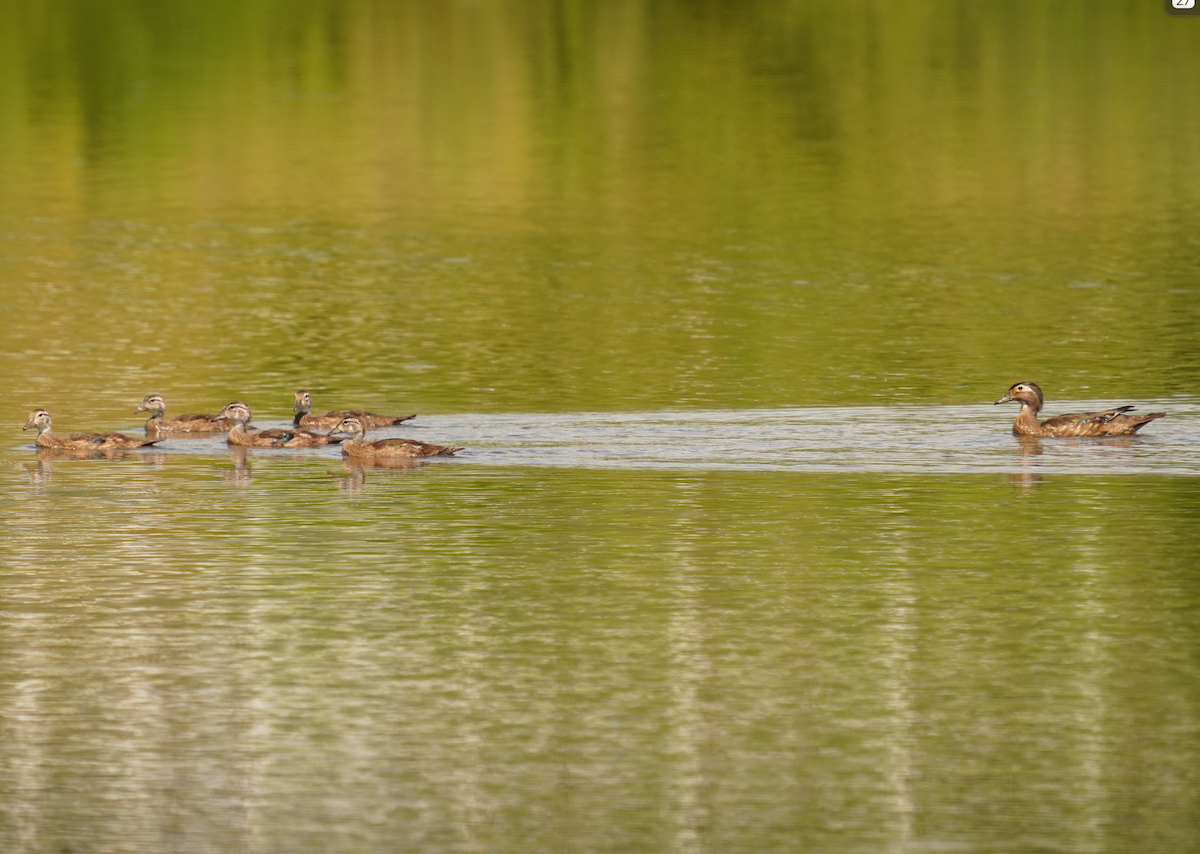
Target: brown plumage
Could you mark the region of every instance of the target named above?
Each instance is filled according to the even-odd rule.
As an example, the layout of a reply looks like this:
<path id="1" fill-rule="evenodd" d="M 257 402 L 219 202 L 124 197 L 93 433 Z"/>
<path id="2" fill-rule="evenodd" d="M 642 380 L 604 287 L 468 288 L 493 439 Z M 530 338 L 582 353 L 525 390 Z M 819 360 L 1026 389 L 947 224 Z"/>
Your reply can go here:
<path id="1" fill-rule="evenodd" d="M 441 446 L 403 438 L 390 438 L 369 442 L 364 440 L 366 429 L 360 417 L 351 415 L 342 419 L 333 430 L 332 434 L 345 434 L 351 437 L 342 443 L 342 452 L 345 457 L 372 458 L 413 458 L 433 456 L 451 456 L 464 448 L 458 447 Z"/>
<path id="2" fill-rule="evenodd" d="M 166 403 L 160 394 L 147 394 L 134 412 L 149 412 L 150 416 L 145 425 L 146 434 L 150 436 L 175 433 L 204 433 L 225 432 L 232 428 L 234 422 L 228 419 L 220 419 L 215 416 L 206 414 L 195 414 L 179 415 L 165 418 Z"/>
<path id="3" fill-rule="evenodd" d="M 1080 437 L 1131 436 L 1148 422 L 1163 417 L 1166 413 L 1159 412 L 1136 416 L 1125 414 L 1136 408 L 1132 406 L 1123 406 L 1099 412 L 1060 415 L 1043 421 L 1038 420 L 1037 415 L 1045 403 L 1040 387 L 1033 382 L 1025 381 L 1013 385 L 995 404 L 1016 401 L 1021 403 L 1021 409 L 1016 418 L 1012 432 L 1016 436 L 1047 437 Z"/>
<path id="4" fill-rule="evenodd" d="M 162 439 L 145 439 L 116 432 L 100 433 L 73 433 L 64 438 L 54 435 L 51 429 L 51 417 L 45 409 L 34 409 L 30 414 L 23 431 L 35 426 L 39 431 L 35 443 L 40 448 L 63 450 L 81 450 L 92 451 L 121 450 L 144 447 L 153 445 Z"/>
<path id="5" fill-rule="evenodd" d="M 308 391 L 300 390 L 295 393 L 294 413 L 295 411 L 294 425 L 299 428 L 328 430 L 334 427 L 345 417 L 356 416 L 362 421 L 365 427 L 381 427 L 399 424 L 416 417 L 415 414 L 400 416 L 380 415 L 359 410 L 347 411 L 330 411 L 320 415 L 310 413 L 311 397 Z"/>
<path id="6" fill-rule="evenodd" d="M 246 429 L 253 415 L 250 408 L 245 402 L 236 401 L 230 403 L 223 408 L 217 417 L 230 419 L 234 424 L 227 434 L 227 444 L 234 447 L 278 448 L 312 448 L 341 443 L 341 439 L 304 430 L 274 428 L 251 433 Z"/>

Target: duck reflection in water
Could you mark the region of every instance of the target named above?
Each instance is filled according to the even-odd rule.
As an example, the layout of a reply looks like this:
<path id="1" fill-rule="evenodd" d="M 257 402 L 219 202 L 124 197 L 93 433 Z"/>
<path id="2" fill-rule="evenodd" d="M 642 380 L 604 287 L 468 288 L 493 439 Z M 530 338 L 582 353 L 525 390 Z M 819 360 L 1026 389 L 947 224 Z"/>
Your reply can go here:
<path id="1" fill-rule="evenodd" d="M 92 461 L 96 460 L 115 461 L 137 461 L 147 465 L 160 466 L 165 464 L 166 454 L 161 452 L 147 453 L 139 453 L 123 450 L 96 450 L 52 448 L 40 447 L 35 451 L 37 463 L 26 467 L 31 485 L 42 486 L 50 483 L 55 464 L 64 461 Z"/>
<path id="2" fill-rule="evenodd" d="M 1044 451 L 1042 442 L 1039 438 L 1030 436 L 1018 436 L 1017 460 L 1022 470 L 1009 474 L 1009 480 L 1011 485 L 1018 488 L 1029 489 L 1040 485 L 1043 481 L 1043 476 L 1040 469 L 1040 462 L 1034 458 L 1041 456 Z"/>
<path id="3" fill-rule="evenodd" d="M 1017 436 L 1017 462 L 1021 470 L 1009 475 L 1010 482 L 1015 486 L 1026 488 L 1042 484 L 1045 467 L 1059 463 L 1072 464 L 1076 461 L 1092 464 L 1101 461 L 1109 464 L 1117 462 L 1116 458 L 1122 457 L 1143 447 L 1143 439 L 1133 436 L 1111 438 L 1095 437 L 1067 443 L 1047 442 L 1036 436 Z"/>
<path id="4" fill-rule="evenodd" d="M 249 463 L 247 450 L 243 447 L 234 447 L 230 449 L 232 468 L 222 468 L 219 474 L 221 481 L 231 486 L 242 487 L 249 485 L 253 478 L 253 473 Z"/>
<path id="5" fill-rule="evenodd" d="M 330 476 L 339 490 L 350 493 L 361 492 L 367 483 L 367 469 L 382 470 L 415 470 L 431 464 L 423 460 L 414 458 L 364 458 L 344 457 L 343 462 L 344 473 L 330 472 Z"/>

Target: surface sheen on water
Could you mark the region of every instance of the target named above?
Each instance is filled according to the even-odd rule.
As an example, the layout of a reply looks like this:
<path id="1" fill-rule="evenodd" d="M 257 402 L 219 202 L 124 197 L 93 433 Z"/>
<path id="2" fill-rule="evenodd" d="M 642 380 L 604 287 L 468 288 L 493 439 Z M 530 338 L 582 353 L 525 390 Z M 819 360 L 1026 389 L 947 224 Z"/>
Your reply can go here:
<path id="1" fill-rule="evenodd" d="M 1072 441 L 1015 438 L 1008 430 L 1017 406 L 1001 411 L 989 407 L 911 406 L 670 412 L 457 416 L 440 429 L 454 431 L 455 442 L 471 445 L 470 459 L 486 464 L 545 465 L 678 470 L 781 470 L 806 472 L 837 471 L 924 474 L 997 472 L 1118 474 L 1147 473 L 1200 475 L 1200 410 L 1194 402 L 1178 400 L 1135 402 L 1137 411 L 1171 411 L 1172 422 L 1154 422 L 1138 436 Z M 1099 401 L 1063 403 L 1071 411 L 1096 411 L 1107 407 Z"/>
<path id="2" fill-rule="evenodd" d="M 1064 850 L 1185 850 L 1196 840 L 1191 793 L 1200 757 L 1197 494 L 1196 405 L 1171 400 L 1171 415 L 1137 440 L 1044 442 L 1033 452 L 1006 432 L 1011 410 L 864 408 L 774 411 L 433 417 L 390 431 L 469 444 L 461 458 L 394 468 L 344 464 L 336 452 L 229 452 L 219 439 L 166 441 L 162 449 L 84 461 L 17 448 L 4 452 L 5 517 L 0 525 L 0 720 L 3 726 L 0 845 L 8 850 L 543 851 L 581 850 L 1035 850 L 1051 837 Z"/>

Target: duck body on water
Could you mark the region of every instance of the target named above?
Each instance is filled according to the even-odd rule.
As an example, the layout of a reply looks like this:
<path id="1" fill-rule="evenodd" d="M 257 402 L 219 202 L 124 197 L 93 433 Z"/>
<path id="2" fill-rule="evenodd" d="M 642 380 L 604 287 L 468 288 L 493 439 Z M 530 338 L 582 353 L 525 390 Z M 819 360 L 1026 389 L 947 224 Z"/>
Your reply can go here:
<path id="1" fill-rule="evenodd" d="M 245 402 L 235 401 L 226 405 L 216 417 L 230 419 L 234 425 L 227 434 L 227 444 L 233 447 L 278 448 L 312 448 L 341 443 L 341 439 L 304 430 L 274 428 L 250 433 L 247 428 L 252 418 L 252 411 Z"/>
<path id="2" fill-rule="evenodd" d="M 146 422 L 145 429 L 147 436 L 159 436 L 163 434 L 190 433 L 209 433 L 226 432 L 233 427 L 233 421 L 208 414 L 187 414 L 165 418 L 166 404 L 164 398 L 158 394 L 147 394 L 134 413 L 147 412 L 151 415 Z"/>
<path id="3" fill-rule="evenodd" d="M 442 446 L 404 438 L 389 438 L 373 441 L 365 441 L 366 428 L 361 418 L 352 415 L 344 418 L 331 430 L 331 435 L 343 434 L 351 437 L 342 443 L 342 453 L 345 457 L 368 458 L 414 458 L 436 456 L 452 456 L 464 448 L 458 447 Z"/>
<path id="4" fill-rule="evenodd" d="M 330 411 L 320 415 L 310 413 L 312 404 L 310 392 L 303 390 L 295 391 L 294 413 L 294 427 L 312 430 L 324 429 L 328 430 L 338 425 L 343 418 L 354 416 L 360 419 L 365 427 L 380 427 L 397 425 L 416 417 L 416 413 L 402 416 L 381 415 L 360 410 L 346 410 Z"/>
<path id="5" fill-rule="evenodd" d="M 1156 412 L 1137 416 L 1127 414 L 1136 407 L 1126 405 L 1103 411 L 1078 414 L 1064 414 L 1041 421 L 1036 417 L 1044 404 L 1043 392 L 1037 384 L 1029 381 L 1015 383 L 1000 399 L 995 401 L 995 406 L 1010 401 L 1020 402 L 1021 408 L 1015 420 L 1012 431 L 1015 436 L 1046 438 L 1078 438 L 1134 435 L 1143 426 L 1153 420 L 1164 417 L 1166 413 Z"/>
<path id="6" fill-rule="evenodd" d="M 464 448 L 438 445 L 407 438 L 387 438 L 368 442 L 365 437 L 368 426 L 395 426 L 416 416 L 386 416 L 353 410 L 330 412 L 318 417 L 310 415 L 311 397 L 307 391 L 295 392 L 295 428 L 257 430 L 250 425 L 253 410 L 240 400 L 229 403 L 216 415 L 186 415 L 165 419 L 166 403 L 160 394 L 147 394 L 135 412 L 149 412 L 145 439 L 116 432 L 73 433 L 63 437 L 52 433 L 50 414 L 44 409 L 33 409 L 23 429 L 38 428 L 35 444 L 40 448 L 59 450 L 128 450 L 154 445 L 170 434 L 200 434 L 225 432 L 228 446 L 247 448 L 315 448 L 340 444 L 344 457 L 410 459 L 435 456 L 452 456 Z M 1134 416 L 1130 404 L 1096 412 L 1062 414 L 1040 421 L 1038 415 L 1045 403 L 1042 389 L 1031 380 L 1013 384 L 995 404 L 1017 401 L 1021 405 L 1011 431 L 1018 437 L 1051 438 L 1131 437 L 1147 424 L 1166 415 L 1163 411 Z M 327 423 L 336 415 L 329 434 L 313 432 L 298 425 Z"/>
<path id="7" fill-rule="evenodd" d="M 65 437 L 56 436 L 53 432 L 50 414 L 44 409 L 34 409 L 30 414 L 27 422 L 22 429 L 36 428 L 38 433 L 35 443 L 38 447 L 57 450 L 126 450 L 154 445 L 162 439 L 145 439 L 116 432 L 84 432 L 72 433 Z"/>

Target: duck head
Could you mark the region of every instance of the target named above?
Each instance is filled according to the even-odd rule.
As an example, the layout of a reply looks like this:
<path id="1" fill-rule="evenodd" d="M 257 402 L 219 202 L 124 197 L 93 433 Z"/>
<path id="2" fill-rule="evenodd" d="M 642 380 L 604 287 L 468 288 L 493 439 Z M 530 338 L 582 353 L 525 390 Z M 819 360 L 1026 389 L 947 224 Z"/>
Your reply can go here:
<path id="1" fill-rule="evenodd" d="M 994 405 L 1012 401 L 1020 402 L 1024 406 L 1030 406 L 1035 412 L 1040 410 L 1044 403 L 1042 391 L 1038 385 L 1029 381 L 1025 381 L 1013 384 L 1000 399 L 996 400 Z"/>
<path id="2" fill-rule="evenodd" d="M 35 409 L 30 412 L 27 422 L 22 429 L 26 430 L 34 427 L 38 429 L 39 434 L 49 431 L 51 427 L 51 418 L 49 412 L 43 409 Z"/>
<path id="3" fill-rule="evenodd" d="M 148 394 L 143 399 L 135 411 L 135 414 L 139 412 L 149 412 L 153 416 L 161 416 L 165 413 L 166 407 L 165 401 L 161 395 L 157 394 Z"/>
<path id="4" fill-rule="evenodd" d="M 217 416 L 218 419 L 227 419 L 243 425 L 248 425 L 252 418 L 252 413 L 250 408 L 246 403 L 239 401 L 235 401 L 226 405 Z"/>
<path id="5" fill-rule="evenodd" d="M 365 427 L 361 419 L 356 416 L 351 415 L 345 417 L 331 430 L 329 435 L 336 435 L 340 434 L 349 435 L 354 439 L 361 439 L 365 434 Z"/>

